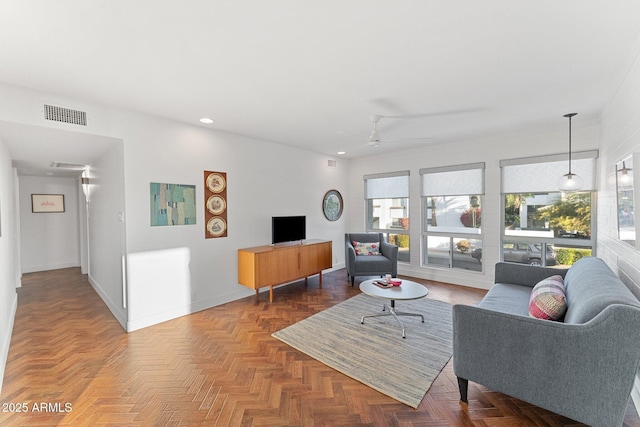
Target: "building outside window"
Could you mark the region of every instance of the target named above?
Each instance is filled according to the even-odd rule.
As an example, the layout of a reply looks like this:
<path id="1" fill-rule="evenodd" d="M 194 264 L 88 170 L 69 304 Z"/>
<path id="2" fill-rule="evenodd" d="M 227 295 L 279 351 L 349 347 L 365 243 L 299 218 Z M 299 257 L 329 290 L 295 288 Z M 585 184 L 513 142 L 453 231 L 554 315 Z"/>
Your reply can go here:
<path id="1" fill-rule="evenodd" d="M 409 216 L 409 170 L 389 173 L 364 175 L 365 187 L 366 219 L 366 231 L 371 232 L 380 232 L 384 234 L 387 241 L 398 246 L 398 261 L 410 263 Z"/>
<path id="2" fill-rule="evenodd" d="M 597 150 L 573 154 L 572 171 L 582 177 L 585 183 L 580 192 L 564 193 L 557 190 L 557 179 L 567 172 L 568 164 L 565 156 L 545 156 L 501 161 L 503 217 L 501 259 L 505 261 L 534 265 L 567 267 L 582 257 L 593 255 L 595 218 L 595 161 L 597 157 Z"/>
<path id="3" fill-rule="evenodd" d="M 484 193 L 484 163 L 469 164 L 421 169 L 422 187 L 422 208 L 423 224 L 422 231 L 423 265 L 437 267 L 482 271 L 482 197 Z"/>

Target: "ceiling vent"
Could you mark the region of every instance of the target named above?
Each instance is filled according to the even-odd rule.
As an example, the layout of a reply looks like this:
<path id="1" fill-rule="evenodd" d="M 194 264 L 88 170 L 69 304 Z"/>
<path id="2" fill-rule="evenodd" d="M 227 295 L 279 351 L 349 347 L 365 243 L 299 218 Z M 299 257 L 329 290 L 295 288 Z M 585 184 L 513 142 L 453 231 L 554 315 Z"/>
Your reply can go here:
<path id="1" fill-rule="evenodd" d="M 70 163 L 59 162 L 52 162 L 50 167 L 57 168 L 67 169 L 78 170 L 83 170 L 87 167 L 85 166 L 87 165 Z"/>
<path id="2" fill-rule="evenodd" d="M 49 120 L 59 122 L 85 126 L 87 125 L 86 116 L 86 112 L 62 107 L 44 104 L 44 116 L 45 120 Z"/>

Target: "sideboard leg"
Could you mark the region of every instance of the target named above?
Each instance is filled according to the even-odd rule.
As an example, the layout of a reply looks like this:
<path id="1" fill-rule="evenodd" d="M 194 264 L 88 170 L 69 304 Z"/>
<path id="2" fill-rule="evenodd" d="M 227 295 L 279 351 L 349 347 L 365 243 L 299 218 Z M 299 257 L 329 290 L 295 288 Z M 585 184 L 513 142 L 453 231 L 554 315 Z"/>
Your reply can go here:
<path id="1" fill-rule="evenodd" d="M 269 297 L 269 301 L 272 302 L 273 300 L 273 285 L 270 285 Z"/>
<path id="2" fill-rule="evenodd" d="M 321 290 L 322 286 L 322 271 L 320 271 L 319 274 L 319 287 Z"/>

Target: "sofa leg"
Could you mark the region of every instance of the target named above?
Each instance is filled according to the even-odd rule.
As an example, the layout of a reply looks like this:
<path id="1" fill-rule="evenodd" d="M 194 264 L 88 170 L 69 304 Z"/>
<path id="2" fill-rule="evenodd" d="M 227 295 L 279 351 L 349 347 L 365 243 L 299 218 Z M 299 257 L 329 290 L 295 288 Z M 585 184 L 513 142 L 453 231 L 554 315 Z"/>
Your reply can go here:
<path id="1" fill-rule="evenodd" d="M 460 398 L 461 402 L 468 403 L 468 380 L 458 377 L 458 379 L 457 377 L 460 394 Z"/>

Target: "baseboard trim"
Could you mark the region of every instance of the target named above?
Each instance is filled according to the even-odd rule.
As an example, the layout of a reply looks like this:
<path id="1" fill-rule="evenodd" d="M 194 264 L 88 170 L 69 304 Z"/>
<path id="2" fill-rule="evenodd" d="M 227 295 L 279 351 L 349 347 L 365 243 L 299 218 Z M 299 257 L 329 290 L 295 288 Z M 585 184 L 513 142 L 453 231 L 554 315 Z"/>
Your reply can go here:
<path id="1" fill-rule="evenodd" d="M 126 326 L 127 332 L 131 332 L 158 324 L 184 316 L 215 307 L 226 303 L 235 301 L 256 294 L 252 291 L 247 292 L 244 287 L 238 286 L 239 290 L 228 294 L 209 299 L 196 301 L 186 306 L 180 307 L 176 307 L 170 310 L 130 321 L 127 321 Z M 322 271 L 325 273 L 343 268 L 343 265 Z M 301 280 L 302 279 L 278 285 L 277 287 L 290 285 Z M 265 292 L 269 292 L 269 287 L 266 286 L 259 289 L 259 293 Z"/>
<path id="2" fill-rule="evenodd" d="M 103 301 L 107 307 L 111 312 L 123 329 L 127 330 L 126 327 L 127 324 L 126 313 L 121 311 L 116 304 L 113 303 L 95 280 L 88 274 L 88 280 L 91 285 L 95 291 Z"/>
<path id="3" fill-rule="evenodd" d="M 127 332 L 131 332 L 158 324 L 181 317 L 221 305 L 230 302 L 247 297 L 247 292 L 243 290 L 239 290 L 225 295 L 205 300 L 196 301 L 184 307 L 177 307 L 161 313 L 156 313 L 146 317 L 127 322 Z"/>
<path id="4" fill-rule="evenodd" d="M 24 274 L 45 271 L 54 270 L 67 268 L 80 267 L 80 265 L 76 262 L 72 263 L 65 263 L 59 264 L 43 265 L 22 267 L 22 274 Z"/>
<path id="5" fill-rule="evenodd" d="M 416 268 L 406 264 L 398 263 L 398 274 L 428 280 L 447 283 L 462 286 L 488 290 L 493 284 L 485 274 L 480 272 L 473 272 L 455 269 L 431 267 L 422 267 Z"/>
<path id="6" fill-rule="evenodd" d="M 4 374 L 8 357 L 14 324 L 15 317 L 17 309 L 18 299 L 17 293 L 15 293 L 13 302 L 12 307 L 9 313 L 10 318 L 8 320 L 9 327 L 5 335 L 2 340 L 2 345 L 0 357 L 0 392 L 1 394 L 3 384 Z"/>

